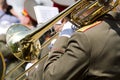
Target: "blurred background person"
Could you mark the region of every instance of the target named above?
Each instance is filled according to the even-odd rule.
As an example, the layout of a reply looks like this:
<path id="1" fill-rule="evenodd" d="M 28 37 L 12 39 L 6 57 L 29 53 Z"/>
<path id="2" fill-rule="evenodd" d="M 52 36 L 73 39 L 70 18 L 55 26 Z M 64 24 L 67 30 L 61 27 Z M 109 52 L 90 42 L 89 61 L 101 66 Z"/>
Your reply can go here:
<path id="1" fill-rule="evenodd" d="M 13 11 L 12 8 L 13 10 L 12 6 L 8 5 L 6 1 L 7 0 L 0 0 L 0 22 L 1 24 L 4 23 L 2 24 L 6 23 L 10 23 L 8 24 L 13 23 L 19 23 L 20 22 L 18 18 L 15 16 L 14 15 L 12 12 Z"/>
<path id="2" fill-rule="evenodd" d="M 32 1 L 32 4 L 31 1 L 32 0 L 16 0 L 10 1 L 12 0 L 7 0 L 7 2 L 8 4 L 13 6 L 14 11 L 16 11 L 17 15 L 18 19 L 19 17 L 20 23 L 21 24 L 22 24 L 30 29 L 32 29 L 36 27 L 37 25 L 37 23 L 35 13 L 33 10 L 33 7 L 31 7 L 37 4 L 35 1 L 35 0 Z M 28 7 L 30 8 L 27 7 L 30 3 L 31 4 L 32 5 Z"/>
<path id="3" fill-rule="evenodd" d="M 22 11 L 23 19 L 21 20 L 21 24 L 23 24 L 29 28 L 29 27 L 33 28 L 31 27 L 35 28 L 37 25 L 38 24 L 36 19 L 35 12 L 33 6 L 34 6 L 38 3 L 35 2 L 35 0 L 25 0 L 24 3 L 24 5 L 22 6 L 24 6 Z M 28 8 L 28 6 L 29 6 L 29 7 Z"/>
<path id="4" fill-rule="evenodd" d="M 21 21 L 14 15 L 16 14 L 15 11 L 14 11 L 12 6 L 7 4 L 6 0 L 0 0 L 0 31 L 1 29 L 0 33 L 6 33 L 7 29 L 9 28 L 11 24 L 15 23 L 19 23 Z"/>
<path id="5" fill-rule="evenodd" d="M 53 6 L 56 7 L 60 8 L 59 9 L 59 12 L 63 11 L 63 10 L 77 1 L 78 0 L 67 0 L 63 1 L 59 0 L 50 0 L 53 2 Z"/>

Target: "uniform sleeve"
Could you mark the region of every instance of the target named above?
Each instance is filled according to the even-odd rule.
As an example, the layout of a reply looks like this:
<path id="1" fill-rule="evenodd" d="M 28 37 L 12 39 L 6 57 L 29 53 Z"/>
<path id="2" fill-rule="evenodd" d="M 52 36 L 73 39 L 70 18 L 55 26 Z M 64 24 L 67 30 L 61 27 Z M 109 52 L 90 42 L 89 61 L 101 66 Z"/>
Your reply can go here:
<path id="1" fill-rule="evenodd" d="M 48 55 L 48 59 L 45 64 L 44 71 L 43 77 L 44 75 L 44 80 L 70 80 L 75 75 L 79 72 L 80 72 L 79 76 L 83 74 L 82 73 L 85 71 L 83 69 L 88 65 L 89 61 L 90 50 L 89 47 L 90 46 L 87 38 L 84 33 L 77 32 L 69 39 L 65 39 L 67 38 L 61 37 L 61 38 L 57 40 L 49 56 Z"/>

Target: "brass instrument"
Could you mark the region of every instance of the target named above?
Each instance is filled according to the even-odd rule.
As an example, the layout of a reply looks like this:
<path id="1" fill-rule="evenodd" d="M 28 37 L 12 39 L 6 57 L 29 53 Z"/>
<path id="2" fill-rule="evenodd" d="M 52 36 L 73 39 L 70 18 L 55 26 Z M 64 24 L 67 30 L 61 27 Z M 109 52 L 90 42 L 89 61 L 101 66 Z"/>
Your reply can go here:
<path id="1" fill-rule="evenodd" d="M 67 8 L 59 14 L 41 26 L 39 26 L 33 30 L 29 30 L 26 26 L 19 24 L 15 24 L 10 27 L 7 32 L 7 38 L 6 36 L 8 46 L 9 46 L 14 55 L 20 60 L 24 62 L 29 62 L 29 61 L 37 59 L 41 49 L 42 49 L 45 44 L 41 46 L 38 40 L 43 34 L 51 28 L 52 28 L 53 25 L 61 19 L 64 19 L 62 18 L 66 17 L 74 24 L 80 28 L 83 26 L 87 25 L 94 22 L 97 19 L 101 16 L 105 14 L 110 11 L 117 6 L 120 2 L 119 0 L 113 0 L 115 1 L 110 0 L 109 2 L 105 2 L 106 0 L 103 2 L 106 4 L 101 3 L 101 0 L 78 0 L 72 5 Z M 54 38 L 51 38 L 49 42 L 53 39 Z M 43 59 L 38 60 L 40 61 Z M 32 68 L 34 66 L 33 64 Z M 38 62 L 35 64 L 36 65 Z"/>
<path id="2" fill-rule="evenodd" d="M 4 80 L 4 76 L 6 68 L 6 66 L 4 58 L 1 52 L 0 53 L 0 80 Z"/>

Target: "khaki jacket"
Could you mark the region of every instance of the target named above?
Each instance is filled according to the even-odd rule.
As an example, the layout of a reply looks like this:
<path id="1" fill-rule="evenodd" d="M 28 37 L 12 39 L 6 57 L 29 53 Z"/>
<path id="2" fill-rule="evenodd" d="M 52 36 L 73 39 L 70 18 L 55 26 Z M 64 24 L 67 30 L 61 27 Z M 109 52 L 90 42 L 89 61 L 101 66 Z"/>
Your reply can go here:
<path id="1" fill-rule="evenodd" d="M 43 77 L 44 75 L 44 80 L 120 80 L 120 13 L 112 13 L 111 11 L 111 13 L 105 16 L 100 22 L 93 24 L 86 28 L 82 29 L 79 30 L 79 32 L 75 32 L 71 37 L 70 39 L 66 37 L 60 37 L 56 42 L 45 64 L 44 68 L 44 72 Z"/>

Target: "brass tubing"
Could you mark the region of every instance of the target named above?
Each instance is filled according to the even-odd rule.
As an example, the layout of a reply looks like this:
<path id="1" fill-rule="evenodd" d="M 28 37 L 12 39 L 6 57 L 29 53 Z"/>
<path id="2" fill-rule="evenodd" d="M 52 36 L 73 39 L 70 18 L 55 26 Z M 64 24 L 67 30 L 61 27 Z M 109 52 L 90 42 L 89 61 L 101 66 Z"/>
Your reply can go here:
<path id="1" fill-rule="evenodd" d="M 5 78 L 11 74 L 16 70 L 22 66 L 25 62 L 26 61 L 23 61 L 14 68 L 9 71 L 5 76 Z"/>
<path id="2" fill-rule="evenodd" d="M 61 19 L 65 17 L 72 12 L 75 8 L 81 4 L 81 2 L 82 1 L 78 0 L 76 3 L 71 6 L 67 8 L 56 16 L 47 22 L 48 23 L 43 24 L 43 26 L 41 27 L 39 26 L 36 28 L 31 32 L 30 31 L 30 35 L 28 35 L 29 39 L 30 37 L 32 42 L 33 40 L 33 42 L 37 40 L 47 31 L 57 22 Z"/>
<path id="3" fill-rule="evenodd" d="M 16 80 L 18 80 L 22 78 L 25 74 L 26 73 L 32 69 L 34 68 L 32 67 L 35 67 L 38 63 L 42 61 L 42 60 L 47 58 L 48 54 L 43 57 L 38 61 L 34 64 L 27 70 L 16 78 Z M 55 38 L 56 36 L 57 38 L 58 33 L 57 33 L 53 36 L 42 45 L 42 49 L 51 42 L 51 40 Z"/>
<path id="4" fill-rule="evenodd" d="M 23 73 L 22 73 L 14 80 L 19 80 L 28 72 L 35 67 L 38 63 L 47 58 L 48 54 L 47 54 L 35 63 Z"/>

